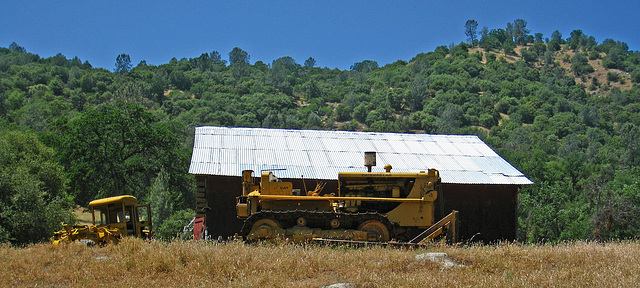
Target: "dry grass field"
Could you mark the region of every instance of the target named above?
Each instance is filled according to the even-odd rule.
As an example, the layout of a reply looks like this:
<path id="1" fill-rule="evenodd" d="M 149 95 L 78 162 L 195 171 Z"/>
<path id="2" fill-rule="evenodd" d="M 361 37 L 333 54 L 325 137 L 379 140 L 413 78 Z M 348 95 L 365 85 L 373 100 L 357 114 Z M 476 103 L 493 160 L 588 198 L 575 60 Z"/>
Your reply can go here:
<path id="1" fill-rule="evenodd" d="M 374 247 L 357 248 L 347 247 L 303 246 L 287 244 L 259 244 L 253 245 L 236 242 L 219 243 L 203 242 L 147 242 L 137 239 L 126 239 L 118 245 L 103 247 L 87 247 L 77 244 L 57 246 L 38 244 L 20 248 L 6 245 L 0 247 L 0 286 L 18 287 L 27 286 L 63 287 L 74 286 L 190 287 L 320 287 L 337 283 L 350 283 L 352 287 L 637 287 L 640 280 L 640 242 L 630 242 L 599 244 L 595 243 L 572 243 L 556 245 L 526 245 L 512 244 L 460 247 L 437 246 L 415 250 Z M 446 252 L 452 260 L 461 265 L 446 267 L 440 263 L 416 259 L 416 255 L 427 252 Z"/>

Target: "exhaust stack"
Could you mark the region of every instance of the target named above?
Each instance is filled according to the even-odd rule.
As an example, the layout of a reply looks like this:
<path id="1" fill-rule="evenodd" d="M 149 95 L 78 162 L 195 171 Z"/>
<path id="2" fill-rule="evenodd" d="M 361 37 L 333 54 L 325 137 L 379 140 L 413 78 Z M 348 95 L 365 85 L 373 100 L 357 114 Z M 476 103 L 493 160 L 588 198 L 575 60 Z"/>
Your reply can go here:
<path id="1" fill-rule="evenodd" d="M 253 170 L 243 170 L 242 172 L 243 180 L 242 184 L 243 188 L 243 196 L 248 196 L 248 195 L 251 191 L 250 192 L 252 183 L 253 185 L 252 176 Z"/>
<path id="2" fill-rule="evenodd" d="M 372 172 L 372 167 L 375 166 L 376 166 L 376 152 L 374 151 L 370 151 L 368 152 L 364 152 L 365 158 L 365 167 L 369 168 L 368 169 L 368 172 Z"/>

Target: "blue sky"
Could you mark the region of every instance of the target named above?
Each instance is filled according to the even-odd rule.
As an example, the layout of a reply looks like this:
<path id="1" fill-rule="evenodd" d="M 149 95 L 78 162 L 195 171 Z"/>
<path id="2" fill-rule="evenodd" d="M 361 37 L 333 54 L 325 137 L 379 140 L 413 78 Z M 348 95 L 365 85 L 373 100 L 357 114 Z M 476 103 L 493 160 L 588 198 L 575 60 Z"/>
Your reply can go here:
<path id="1" fill-rule="evenodd" d="M 419 53 L 432 51 L 438 46 L 465 41 L 464 25 L 467 20 L 474 19 L 479 22 L 479 29 L 486 25 L 489 29 L 505 28 L 507 23 L 519 18 L 526 20 L 531 34 L 539 32 L 548 38 L 554 30 L 559 30 L 566 39 L 572 30 L 579 29 L 599 42 L 607 38 L 626 42 L 633 51 L 640 49 L 639 23 L 640 1 L 492 1 L 490 5 L 482 1 L 211 1 L 152 1 L 148 0 L 110 1 L 20 1 L 0 0 L 0 47 L 7 47 L 14 41 L 29 52 L 48 57 L 61 53 L 68 58 L 77 56 L 83 61 L 88 60 L 93 66 L 113 70 L 117 54 L 128 53 L 134 65 L 143 60 L 154 65 L 168 63 L 171 58 L 194 58 L 205 52 L 217 51 L 227 60 L 229 51 L 238 46 L 249 53 L 251 63 L 258 61 L 269 63 L 280 57 L 291 56 L 300 64 L 312 56 L 320 67 L 347 69 L 354 63 L 367 59 L 376 61 L 382 66 L 400 59 L 408 61 Z"/>

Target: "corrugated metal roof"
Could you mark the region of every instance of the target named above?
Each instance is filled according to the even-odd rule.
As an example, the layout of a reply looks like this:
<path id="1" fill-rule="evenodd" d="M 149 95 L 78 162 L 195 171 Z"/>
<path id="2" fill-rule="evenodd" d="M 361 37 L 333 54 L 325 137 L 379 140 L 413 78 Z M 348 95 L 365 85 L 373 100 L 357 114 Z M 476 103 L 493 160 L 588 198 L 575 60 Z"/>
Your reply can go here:
<path id="1" fill-rule="evenodd" d="M 273 170 L 277 169 L 277 175 L 282 178 L 337 179 L 338 172 L 365 171 L 364 162 L 364 151 L 377 151 L 377 165 L 372 171 L 384 171 L 383 166 L 391 163 L 394 172 L 415 172 L 435 168 L 439 170 L 443 183 L 468 184 L 503 184 L 524 185 L 533 183 L 523 174 L 496 153 L 475 135 L 435 135 L 368 132 L 329 131 L 250 128 L 206 127 L 196 127 L 194 146 L 189 173 L 196 174 L 231 176 L 241 176 L 241 171 L 249 169 L 254 171 Z"/>

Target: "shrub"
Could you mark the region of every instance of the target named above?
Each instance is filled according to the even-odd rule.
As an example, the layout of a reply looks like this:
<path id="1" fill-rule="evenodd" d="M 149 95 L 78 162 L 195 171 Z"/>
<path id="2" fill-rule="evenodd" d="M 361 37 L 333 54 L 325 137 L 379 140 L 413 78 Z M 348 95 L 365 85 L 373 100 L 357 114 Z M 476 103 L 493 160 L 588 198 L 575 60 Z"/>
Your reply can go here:
<path id="1" fill-rule="evenodd" d="M 182 210 L 177 212 L 172 215 L 159 226 L 156 230 L 155 235 L 158 239 L 165 240 L 170 240 L 175 238 L 184 239 L 189 239 L 191 236 L 191 234 L 183 234 L 183 230 L 184 226 L 188 225 L 194 217 L 194 212 L 191 210 Z"/>

